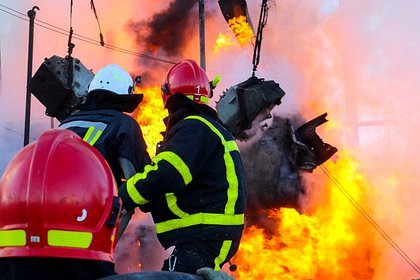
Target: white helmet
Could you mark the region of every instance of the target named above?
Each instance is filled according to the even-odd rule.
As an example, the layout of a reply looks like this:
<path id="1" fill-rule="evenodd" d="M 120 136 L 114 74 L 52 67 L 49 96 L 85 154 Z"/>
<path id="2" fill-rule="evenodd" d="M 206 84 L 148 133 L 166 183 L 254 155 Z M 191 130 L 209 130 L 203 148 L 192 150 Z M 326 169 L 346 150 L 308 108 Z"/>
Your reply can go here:
<path id="1" fill-rule="evenodd" d="M 114 64 L 109 64 L 98 71 L 91 82 L 88 89 L 88 93 L 98 90 L 103 90 L 122 95 L 133 94 L 133 80 L 129 73 L 123 69 L 120 65 Z"/>

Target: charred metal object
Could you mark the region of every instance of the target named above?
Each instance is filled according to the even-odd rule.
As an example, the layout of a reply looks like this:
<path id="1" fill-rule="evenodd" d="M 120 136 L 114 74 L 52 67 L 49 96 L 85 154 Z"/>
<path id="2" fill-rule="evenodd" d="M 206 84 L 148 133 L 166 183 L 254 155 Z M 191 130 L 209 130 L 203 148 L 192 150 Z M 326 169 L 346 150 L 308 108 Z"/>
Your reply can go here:
<path id="1" fill-rule="evenodd" d="M 300 176 L 299 172 L 290 156 L 293 148 L 288 125 L 289 119 L 273 116 L 273 124 L 266 130 L 262 132 L 261 138 L 257 141 L 252 141 L 243 146 L 239 145 L 242 160 L 245 172 L 245 176 L 248 187 L 248 198 L 246 210 L 247 221 L 265 228 L 264 224 L 269 223 L 266 218 L 266 211 L 273 208 L 285 207 L 286 208 L 295 208 L 298 212 L 302 208 L 300 204 L 299 198 L 305 194 L 306 190 Z"/>
<path id="2" fill-rule="evenodd" d="M 263 109 L 275 104 L 278 105 L 281 103 L 281 99 L 286 93 L 280 88 L 279 84 L 271 80 L 266 82 L 264 79 L 253 76 L 245 81 L 229 88 L 221 97 L 216 106 L 216 110 L 220 119 L 224 124 L 232 133 L 236 137 L 240 140 L 241 131 L 246 130 L 251 128 L 252 122 Z"/>
<path id="3" fill-rule="evenodd" d="M 316 132 L 316 128 L 327 121 L 326 117 L 328 113 L 325 113 L 307 122 L 294 131 L 293 125 L 291 125 L 291 132 L 294 145 L 294 153 L 295 163 L 299 169 L 310 172 L 318 166 L 322 164 L 334 155 L 338 150 L 333 146 L 323 141 Z"/>
<path id="4" fill-rule="evenodd" d="M 46 115 L 57 118 L 60 122 L 66 117 L 71 114 L 77 105 L 85 100 L 87 93 L 88 87 L 94 76 L 93 72 L 89 70 L 82 64 L 80 60 L 69 56 L 64 58 L 55 55 L 49 58 L 46 58 L 28 84 L 28 88 L 34 95 L 46 108 Z"/>
<path id="5" fill-rule="evenodd" d="M 252 22 L 251 22 L 248 10 L 246 1 L 244 0 L 219 0 L 218 3 L 224 17 L 227 23 L 228 22 L 229 24 L 229 20 L 235 17 L 245 16 L 249 25 L 250 25 L 252 29 Z"/>

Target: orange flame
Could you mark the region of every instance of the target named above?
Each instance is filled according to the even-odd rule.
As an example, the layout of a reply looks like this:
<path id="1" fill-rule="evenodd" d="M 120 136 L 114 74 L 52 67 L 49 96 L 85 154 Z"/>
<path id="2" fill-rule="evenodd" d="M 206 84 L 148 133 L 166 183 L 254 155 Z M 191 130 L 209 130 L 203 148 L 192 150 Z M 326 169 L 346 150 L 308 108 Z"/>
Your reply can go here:
<path id="1" fill-rule="evenodd" d="M 237 39 L 241 47 L 245 46 L 248 43 L 252 42 L 254 36 L 253 31 L 250 25 L 249 25 L 245 16 L 236 17 L 229 19 L 228 23 L 231 31 L 233 32 Z M 238 44 L 234 41 L 232 41 L 231 35 L 219 33 L 219 34 L 216 40 L 214 49 L 214 53 L 218 53 L 221 50 L 225 50 L 228 48 L 238 46 Z"/>
<path id="2" fill-rule="evenodd" d="M 219 33 L 219 35 L 217 39 L 216 40 L 216 44 L 214 48 L 214 52 L 217 53 L 220 51 L 235 45 L 235 42 L 232 41 L 232 38 L 227 35 L 225 35 L 221 33 Z"/>
<path id="3" fill-rule="evenodd" d="M 157 86 L 146 88 L 136 88 L 136 93 L 143 93 L 144 96 L 142 101 L 139 106 L 134 113 L 133 116 L 140 125 L 145 141 L 147 145 L 147 150 L 150 156 L 154 156 L 156 148 L 157 143 L 164 139 L 160 133 L 161 132 L 165 131 L 165 126 L 162 120 L 168 115 L 164 107 L 161 96 L 161 89 Z"/>
<path id="4" fill-rule="evenodd" d="M 348 155 L 342 156 L 335 164 L 330 161 L 325 163 L 323 168 L 329 168 L 334 176 L 333 180 L 325 183 L 322 206 L 315 207 L 314 213 L 299 214 L 296 210 L 283 208 L 270 210 L 267 218 L 273 220 L 276 225 L 274 230 L 275 234 L 268 235 L 263 229 L 253 226 L 246 229 L 238 252 L 233 261 L 238 267 L 238 271 L 233 274 L 238 279 L 368 279 L 372 279 L 373 273 L 373 267 L 377 261 L 375 257 L 373 241 L 374 232 L 366 221 L 343 193 L 342 188 L 361 205 L 364 201 L 364 195 L 363 190 L 367 189 L 366 183 L 363 177 L 357 173 L 357 163 Z M 337 186 L 331 182 L 335 180 L 341 183 Z"/>
<path id="5" fill-rule="evenodd" d="M 233 19 L 229 19 L 228 23 L 231 29 L 237 38 L 241 46 L 243 46 L 248 43 L 251 42 L 254 36 L 253 31 L 247 20 L 246 16 L 242 16 L 231 18 Z"/>
<path id="6" fill-rule="evenodd" d="M 322 168 L 327 168 L 334 177 L 330 180 L 321 174 L 317 174 L 321 167 L 309 176 L 317 176 L 316 192 L 322 194 L 310 203 L 313 210 L 301 214 L 293 209 L 282 208 L 269 210 L 267 218 L 274 222 L 275 228 L 271 228 L 269 235 L 264 229 L 254 225 L 245 229 L 239 250 L 233 260 L 239 269 L 233 273 L 237 280 L 246 279 L 357 279 L 371 279 L 373 275 L 373 268 L 377 263 L 377 249 L 373 248 L 375 232 L 343 193 L 342 188 L 368 211 L 369 205 L 364 205 L 367 194 L 362 191 L 369 189 L 363 176 L 358 173 L 358 164 L 346 151 L 340 151 L 340 157 L 335 164 L 330 160 L 323 164 Z M 163 139 L 159 132 L 166 130 L 162 120 L 168 114 L 163 108 L 160 89 L 157 85 L 149 88 L 138 90 L 144 94 L 144 98 L 135 114 L 135 118 L 141 126 L 150 155 L 154 156 L 156 144 Z M 339 187 L 332 182 L 339 181 Z M 363 228 L 363 234 L 359 233 Z"/>

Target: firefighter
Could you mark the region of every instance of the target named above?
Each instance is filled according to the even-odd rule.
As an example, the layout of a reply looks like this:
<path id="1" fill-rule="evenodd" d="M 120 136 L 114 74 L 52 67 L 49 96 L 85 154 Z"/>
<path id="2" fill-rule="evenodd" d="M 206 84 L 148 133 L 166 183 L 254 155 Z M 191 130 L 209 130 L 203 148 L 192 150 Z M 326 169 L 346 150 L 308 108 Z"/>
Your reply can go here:
<path id="1" fill-rule="evenodd" d="M 86 101 L 78 106 L 77 111 L 65 119 L 59 126 L 61 128 L 66 128 L 75 132 L 84 140 L 98 149 L 108 162 L 119 186 L 124 179 L 128 177 L 126 173 L 130 173 L 141 172 L 146 164 L 150 162 L 150 158 L 147 152 L 145 141 L 138 123 L 131 117 L 123 112 L 132 113 L 143 99 L 143 94 L 133 94 L 133 80 L 129 73 L 120 66 L 115 64 L 109 64 L 98 71 L 89 85 L 87 97 Z"/>
<path id="2" fill-rule="evenodd" d="M 165 121 L 166 129 L 163 142 L 151 164 L 146 166 L 144 172 L 135 174 L 120 186 L 120 196 L 126 209 L 130 209 L 138 206 L 143 212 L 150 212 L 155 222 L 158 239 L 165 249 L 175 246 L 172 253 L 164 262 L 162 270 L 185 272 L 195 274 L 199 268 L 209 267 L 217 272 L 234 256 L 238 249 L 244 226 L 244 210 L 247 192 L 243 169 L 238 147 L 231 133 L 226 129 L 218 118 L 216 111 L 206 104 L 211 96 L 211 87 L 205 71 L 193 60 L 183 60 L 169 69 L 162 86 L 163 103 L 169 114 Z"/>
<path id="3" fill-rule="evenodd" d="M 38 140 L 25 147 L 12 159 L 0 180 L 0 280 L 75 279 L 97 279 L 115 274 L 114 269 L 113 251 L 115 247 L 120 207 L 120 200 L 117 195 L 117 186 L 110 169 L 102 155 L 70 130 L 52 129 L 41 134 Z"/>

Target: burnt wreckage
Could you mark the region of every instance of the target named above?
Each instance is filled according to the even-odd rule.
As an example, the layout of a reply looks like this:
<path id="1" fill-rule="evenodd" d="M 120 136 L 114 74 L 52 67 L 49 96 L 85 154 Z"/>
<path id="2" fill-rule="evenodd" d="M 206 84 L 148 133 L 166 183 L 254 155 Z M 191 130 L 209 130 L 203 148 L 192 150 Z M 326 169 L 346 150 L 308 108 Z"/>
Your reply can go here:
<path id="1" fill-rule="evenodd" d="M 240 149 L 246 173 L 245 173 L 249 189 L 249 195 L 247 213 L 251 216 L 255 215 L 260 209 L 267 209 L 277 207 L 291 207 L 300 211 L 299 196 L 305 193 L 305 188 L 301 180 L 300 171 L 311 172 L 318 166 L 323 163 L 336 153 L 337 149 L 321 139 L 316 132 L 316 127 L 326 122 L 327 112 L 309 121 L 304 123 L 301 116 L 297 116 L 293 119 L 274 117 L 272 125 L 263 131 L 261 137 L 256 141 L 250 141 L 249 145 L 241 145 Z M 275 105 L 280 105 L 281 100 L 285 93 L 275 81 L 265 81 L 254 76 L 228 89 L 221 97 L 216 106 L 219 117 L 228 129 L 239 139 L 243 141 L 249 140 L 243 132 L 252 128 L 253 122 L 265 108 L 271 108 Z M 298 123 L 304 124 L 296 128 Z"/>

